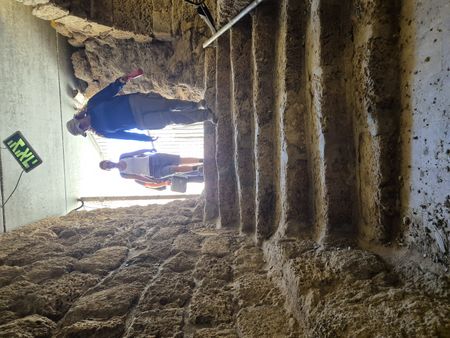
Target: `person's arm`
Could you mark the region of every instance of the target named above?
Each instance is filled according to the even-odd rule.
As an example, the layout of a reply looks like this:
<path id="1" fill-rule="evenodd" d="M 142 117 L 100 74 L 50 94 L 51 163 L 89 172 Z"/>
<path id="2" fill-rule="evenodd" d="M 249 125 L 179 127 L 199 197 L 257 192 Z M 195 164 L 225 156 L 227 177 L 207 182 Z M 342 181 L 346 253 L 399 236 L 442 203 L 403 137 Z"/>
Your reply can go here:
<path id="1" fill-rule="evenodd" d="M 88 102 L 88 107 L 91 108 L 99 103 L 104 100 L 110 99 L 116 95 L 124 86 L 127 82 L 131 80 L 139 77 L 143 75 L 143 69 L 138 68 L 123 76 L 117 79 L 112 83 L 100 91 L 91 98 Z"/>
<path id="2" fill-rule="evenodd" d="M 120 155 L 120 159 L 128 157 L 132 157 L 147 153 L 151 153 L 155 151 L 152 149 L 141 149 L 143 150 L 138 150 L 134 152 L 126 153 Z"/>
<path id="3" fill-rule="evenodd" d="M 116 95 L 124 86 L 126 84 L 126 80 L 122 77 L 121 77 L 97 93 L 91 98 L 89 100 L 87 105 L 89 109 L 90 108 L 94 107 L 102 101 L 110 99 Z"/>
<path id="4" fill-rule="evenodd" d="M 108 138 L 121 139 L 126 140 L 147 141 L 151 141 L 154 139 L 149 136 L 144 134 L 142 134 L 123 131 L 116 131 L 118 132 L 110 133 L 99 133 L 99 135 Z"/>

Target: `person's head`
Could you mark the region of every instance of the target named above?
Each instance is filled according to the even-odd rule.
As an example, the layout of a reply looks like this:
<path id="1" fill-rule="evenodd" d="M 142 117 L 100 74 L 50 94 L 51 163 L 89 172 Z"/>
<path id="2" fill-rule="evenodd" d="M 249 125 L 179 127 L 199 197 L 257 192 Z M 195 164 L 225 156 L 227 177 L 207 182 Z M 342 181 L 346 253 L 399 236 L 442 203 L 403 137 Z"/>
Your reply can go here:
<path id="1" fill-rule="evenodd" d="M 99 163 L 99 167 L 103 170 L 110 170 L 114 168 L 118 168 L 118 164 L 114 162 L 108 160 L 104 160 L 100 162 Z"/>
<path id="2" fill-rule="evenodd" d="M 90 123 L 89 118 L 85 117 L 81 119 L 79 119 L 73 118 L 66 123 L 66 127 L 69 132 L 74 136 L 81 135 L 85 137 L 87 137 L 86 132 L 90 127 Z"/>

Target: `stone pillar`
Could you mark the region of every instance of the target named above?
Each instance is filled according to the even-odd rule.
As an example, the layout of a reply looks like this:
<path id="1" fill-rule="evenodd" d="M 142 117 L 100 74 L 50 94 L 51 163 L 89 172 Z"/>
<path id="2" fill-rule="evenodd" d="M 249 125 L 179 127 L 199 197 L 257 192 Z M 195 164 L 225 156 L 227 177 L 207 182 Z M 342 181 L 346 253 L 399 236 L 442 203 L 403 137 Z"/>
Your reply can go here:
<path id="1" fill-rule="evenodd" d="M 399 222 L 397 202 L 399 195 L 398 177 L 399 173 L 398 139 L 400 114 L 399 81 L 398 24 L 399 10 L 398 1 L 362 1 L 359 15 L 355 16 L 353 32 L 355 53 L 353 59 L 354 85 L 354 107 L 355 143 L 357 159 L 357 175 L 359 210 L 359 230 L 363 239 L 368 241 L 383 242 L 389 241 L 397 231 L 396 227 Z"/>
<path id="2" fill-rule="evenodd" d="M 254 154 L 254 125 L 252 91 L 252 68 L 248 66 L 251 64 L 251 19 L 247 16 L 232 28 L 231 33 L 231 44 L 232 106 L 234 130 L 234 140 L 236 148 L 235 158 L 240 216 L 240 229 L 247 233 L 254 232 L 255 228 L 255 177 Z"/>
<path id="3" fill-rule="evenodd" d="M 311 224 L 310 217 L 310 207 L 308 169 L 306 142 L 305 67 L 305 46 L 304 42 L 306 19 L 304 2 L 295 0 L 285 0 L 280 2 L 281 10 L 279 17 L 279 29 L 277 41 L 278 45 L 277 52 L 277 70 L 278 78 L 276 91 L 277 95 L 276 105 L 279 131 L 278 129 L 279 141 L 278 145 L 279 171 L 279 188 L 280 230 L 283 235 L 297 235 L 309 229 Z"/>
<path id="4" fill-rule="evenodd" d="M 216 54 L 216 113 L 218 117 L 217 131 L 216 155 L 218 175 L 219 201 L 219 214 L 221 227 L 232 227 L 238 225 L 239 215 L 239 210 L 237 202 L 236 179 L 234 160 L 234 152 L 235 152 L 232 120 L 231 113 L 231 87 L 230 78 L 231 74 L 230 61 L 230 37 L 229 32 L 221 36 L 217 41 Z"/>
<path id="5" fill-rule="evenodd" d="M 311 14 L 307 25 L 306 60 L 308 71 L 308 87 L 309 119 L 308 123 L 311 165 L 312 192 L 314 204 L 314 216 L 317 227 L 316 231 L 320 240 L 328 240 L 338 237 L 349 237 L 349 233 L 353 231 L 353 207 L 355 199 L 354 182 L 354 155 L 352 121 L 351 111 L 347 105 L 346 92 L 346 81 L 349 76 L 347 68 L 351 63 L 350 3 L 335 0 L 324 3 L 317 0 L 311 2 Z"/>
<path id="6" fill-rule="evenodd" d="M 256 183 L 255 187 L 256 209 L 256 238 L 258 242 L 268 238 L 274 231 L 275 206 L 276 194 L 274 184 L 274 103 L 274 73 L 275 51 L 275 35 L 273 29 L 274 19 L 277 6 L 273 2 L 268 2 L 256 9 L 252 19 L 252 45 L 253 67 L 253 105 L 255 117 L 255 157 Z"/>
<path id="7" fill-rule="evenodd" d="M 216 161 L 216 126 L 209 122 L 204 122 L 204 164 L 205 186 L 205 199 L 204 220 L 205 222 L 216 220 L 218 216 L 218 177 Z M 216 110 L 216 89 L 215 85 L 216 77 L 216 53 L 215 49 L 210 48 L 205 51 L 205 99 L 209 108 L 215 112 Z"/>

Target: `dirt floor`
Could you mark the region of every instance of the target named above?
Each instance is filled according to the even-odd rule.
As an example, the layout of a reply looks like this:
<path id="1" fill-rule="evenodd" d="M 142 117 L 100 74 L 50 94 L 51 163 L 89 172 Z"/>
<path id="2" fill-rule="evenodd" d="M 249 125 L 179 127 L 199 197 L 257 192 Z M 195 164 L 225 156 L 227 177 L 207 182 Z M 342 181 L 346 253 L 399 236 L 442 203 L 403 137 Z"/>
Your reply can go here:
<path id="1" fill-rule="evenodd" d="M 276 286 L 277 268 L 265 263 L 263 252 L 253 245 L 252 239 L 230 230 L 216 230 L 213 226 L 200 222 L 197 201 L 189 200 L 163 205 L 114 209 L 101 209 L 90 212 L 74 212 L 64 217 L 47 219 L 0 236 L 0 337 L 333 337 L 383 337 L 420 336 L 447 337 L 450 332 L 450 312 L 448 280 L 417 276 L 404 280 L 374 254 L 349 248 L 319 248 L 316 244 L 306 241 L 286 244 L 294 254 L 291 269 L 285 268 L 284 273 L 293 275 L 295 283 L 289 286 L 288 303 L 298 296 L 303 300 L 303 306 L 290 315 L 286 310 L 286 299 Z"/>

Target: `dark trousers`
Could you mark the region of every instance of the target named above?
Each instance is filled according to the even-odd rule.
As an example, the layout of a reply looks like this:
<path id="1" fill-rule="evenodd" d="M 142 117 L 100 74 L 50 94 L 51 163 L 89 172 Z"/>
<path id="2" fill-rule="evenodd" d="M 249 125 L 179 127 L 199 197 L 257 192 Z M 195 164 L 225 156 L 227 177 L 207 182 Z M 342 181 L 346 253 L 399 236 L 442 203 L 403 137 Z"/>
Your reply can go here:
<path id="1" fill-rule="evenodd" d="M 135 94 L 129 95 L 129 100 L 131 108 L 137 124 L 140 129 L 148 129 L 150 130 L 161 129 L 168 125 L 175 124 L 190 124 L 204 121 L 208 119 L 208 110 L 201 110 L 197 109 L 197 103 L 190 101 L 171 99 L 167 99 L 157 94 L 149 93 L 151 94 Z"/>

